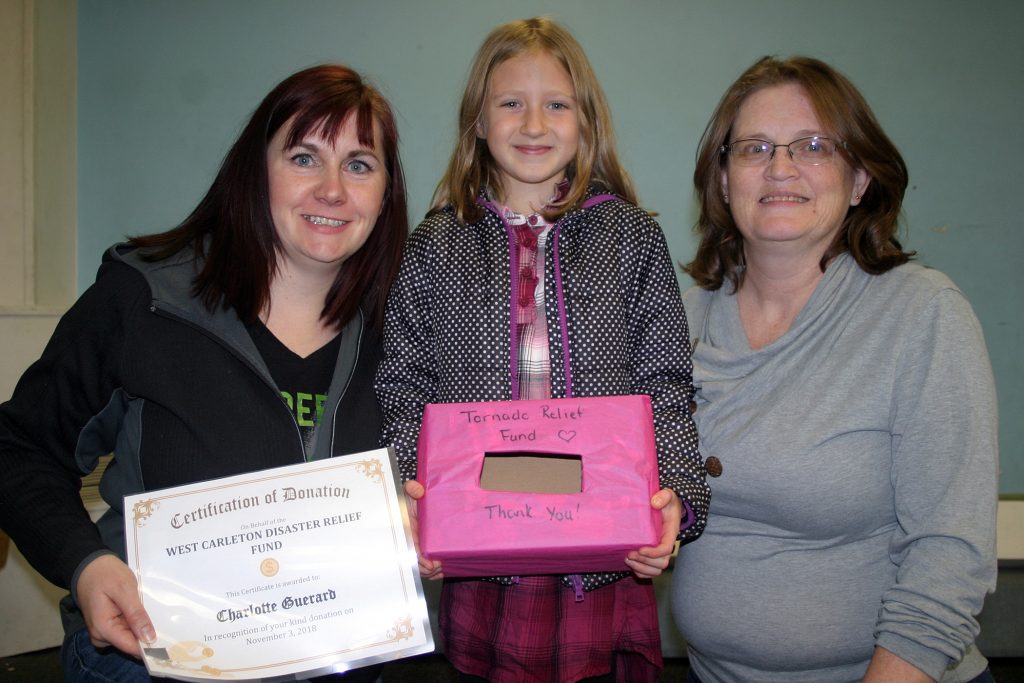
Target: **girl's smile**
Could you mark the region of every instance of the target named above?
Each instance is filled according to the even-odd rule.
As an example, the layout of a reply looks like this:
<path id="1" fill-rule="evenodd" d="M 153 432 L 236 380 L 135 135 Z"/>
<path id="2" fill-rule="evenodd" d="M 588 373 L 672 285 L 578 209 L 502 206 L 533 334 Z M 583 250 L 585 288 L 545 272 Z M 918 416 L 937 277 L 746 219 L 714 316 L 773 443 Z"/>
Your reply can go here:
<path id="1" fill-rule="evenodd" d="M 555 185 L 565 177 L 566 169 L 574 159 L 577 151 L 579 138 L 575 91 L 571 77 L 559 61 L 546 52 L 533 51 L 507 59 L 493 70 L 480 120 L 477 125 L 477 135 L 484 139 L 499 171 L 501 185 L 499 201 L 518 212 L 528 214 L 543 208 L 553 196 Z"/>

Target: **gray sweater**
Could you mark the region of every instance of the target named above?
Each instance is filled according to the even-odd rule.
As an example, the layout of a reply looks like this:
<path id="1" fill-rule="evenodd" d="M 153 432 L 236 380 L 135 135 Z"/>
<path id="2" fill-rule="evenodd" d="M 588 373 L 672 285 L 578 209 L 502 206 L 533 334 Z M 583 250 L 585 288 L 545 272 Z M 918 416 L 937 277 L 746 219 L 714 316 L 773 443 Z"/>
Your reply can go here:
<path id="1" fill-rule="evenodd" d="M 997 412 L 993 378 L 980 326 L 963 294 L 942 273 L 909 263 L 877 277 L 865 273 L 845 254 L 831 263 L 807 305 L 784 336 L 757 351 L 750 350 L 729 285 L 715 292 L 691 288 L 683 297 L 696 347 L 693 358 L 701 452 L 721 459 L 724 474 L 712 481 L 713 499 L 703 540 L 682 548 L 673 577 L 672 606 L 677 624 L 687 640 L 691 665 L 703 682 L 852 681 L 861 679 L 878 644 L 938 679 L 963 682 L 983 671 L 986 662 L 973 646 L 984 597 L 996 585 L 995 520 L 997 497 Z"/>

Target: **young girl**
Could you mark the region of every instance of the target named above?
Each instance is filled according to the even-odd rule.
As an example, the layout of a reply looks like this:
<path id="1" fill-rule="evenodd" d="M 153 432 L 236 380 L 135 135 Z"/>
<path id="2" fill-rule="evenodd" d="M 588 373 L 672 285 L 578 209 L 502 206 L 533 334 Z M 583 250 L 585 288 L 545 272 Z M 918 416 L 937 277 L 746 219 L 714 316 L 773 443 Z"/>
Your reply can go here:
<path id="1" fill-rule="evenodd" d="M 710 496 L 697 450 L 697 436 L 688 408 L 692 393 L 687 326 L 672 265 L 660 227 L 637 204 L 629 178 L 617 161 L 607 103 L 581 47 L 562 27 L 544 18 L 508 23 L 491 32 L 477 53 L 460 108 L 458 142 L 429 214 L 409 240 L 400 274 L 389 300 L 385 329 L 385 355 L 376 386 L 385 415 L 384 440 L 396 448 L 403 478 L 416 476 L 416 446 L 424 405 L 433 403 L 648 393 L 653 401 L 662 490 L 649 503 L 662 512 L 665 531 L 657 547 L 639 548 L 624 559 L 622 572 L 598 575 L 505 577 L 483 580 L 445 580 L 439 618 L 447 655 L 465 681 L 572 681 L 588 679 L 655 681 L 662 665 L 655 597 L 649 579 L 665 569 L 677 536 L 691 541 L 703 531 Z M 421 560 L 422 574 L 438 579 L 442 570 L 438 563 Z M 414 480 L 406 485 L 413 499 L 425 494 Z"/>

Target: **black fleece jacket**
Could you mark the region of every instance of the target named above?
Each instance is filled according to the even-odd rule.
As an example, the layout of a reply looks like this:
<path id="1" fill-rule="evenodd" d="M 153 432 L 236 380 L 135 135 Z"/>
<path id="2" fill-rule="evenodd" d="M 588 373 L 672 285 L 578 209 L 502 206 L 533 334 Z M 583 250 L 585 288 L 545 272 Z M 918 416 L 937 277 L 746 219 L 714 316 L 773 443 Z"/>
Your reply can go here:
<path id="1" fill-rule="evenodd" d="M 10 401 L 0 405 L 0 524 L 42 576 L 59 586 L 70 587 L 84 563 L 99 554 L 112 551 L 124 558 L 122 496 L 378 447 L 381 419 L 371 383 L 380 355 L 378 338 L 359 315 L 343 329 L 341 347 L 322 421 L 311 452 L 305 452 L 299 430 L 244 326 L 232 310 L 209 311 L 189 294 L 194 268 L 191 252 L 154 263 L 144 261 L 134 249 L 121 245 L 108 250 L 96 280 L 61 320 L 40 359 L 23 374 Z M 100 482 L 100 493 L 111 508 L 97 524 L 92 523 L 79 497 L 81 477 L 95 468 L 99 457 L 112 451 L 115 456 Z"/>

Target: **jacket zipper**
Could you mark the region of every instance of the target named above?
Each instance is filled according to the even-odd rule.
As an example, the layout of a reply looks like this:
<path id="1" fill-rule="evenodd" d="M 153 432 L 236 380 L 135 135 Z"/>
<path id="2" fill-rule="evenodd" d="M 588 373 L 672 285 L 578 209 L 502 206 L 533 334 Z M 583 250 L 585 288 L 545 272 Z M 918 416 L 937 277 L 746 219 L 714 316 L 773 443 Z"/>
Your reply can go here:
<path id="1" fill-rule="evenodd" d="M 518 331 L 516 321 L 512 311 L 518 280 L 518 249 L 514 231 L 505 219 L 502 212 L 491 202 L 482 202 L 484 206 L 497 216 L 504 228 L 507 237 L 509 257 L 509 281 L 510 289 L 509 310 L 510 368 L 511 400 L 518 400 L 519 391 L 518 364 Z M 565 384 L 564 398 L 571 398 L 573 394 L 567 316 L 559 255 L 559 242 L 560 230 L 568 216 L 564 216 L 554 224 L 551 230 L 551 246 L 554 274 L 555 294 L 562 350 L 563 377 Z M 569 577 L 574 590 L 576 602 L 582 602 L 585 596 L 581 574 L 573 574 Z M 581 204 L 581 208 L 585 209 L 600 203 L 614 199 L 614 195 L 599 194 L 591 197 Z M 518 583 L 519 576 L 514 576 L 513 582 Z M 546 311 L 540 312 L 546 316 Z"/>
<path id="2" fill-rule="evenodd" d="M 478 200 L 480 204 L 489 210 L 499 219 L 506 233 L 509 256 L 509 280 L 510 290 L 509 312 L 510 368 L 511 400 L 518 400 L 518 332 L 515 317 L 512 313 L 513 296 L 517 289 L 516 284 L 518 280 L 518 250 L 514 231 L 505 219 L 501 210 L 492 201 Z M 551 247 L 553 263 L 556 305 L 558 310 L 559 332 L 562 345 L 562 362 L 565 387 L 564 395 L 567 399 L 573 397 L 572 375 L 568 332 L 567 315 L 559 254 L 559 241 L 561 228 L 569 216 L 568 214 L 557 221 L 551 229 Z M 581 211 L 601 203 L 618 199 L 615 195 L 605 193 L 591 196 L 580 205 Z"/>
<path id="3" fill-rule="evenodd" d="M 360 323 L 355 353 L 355 358 L 353 361 L 353 369 L 345 385 L 341 390 L 334 407 L 332 418 L 330 433 L 330 443 L 328 453 L 328 457 L 333 457 L 334 451 L 336 430 L 335 425 L 337 426 L 338 412 L 342 398 L 346 395 L 357 369 L 362 346 L 361 346 L 365 320 L 360 306 L 356 308 Z M 322 433 L 317 433 L 317 444 L 323 435 Z M 337 368 L 337 358 L 335 361 L 335 372 Z M 323 427 L 323 421 L 316 429 Z M 339 334 L 343 333 L 339 330 Z"/>

